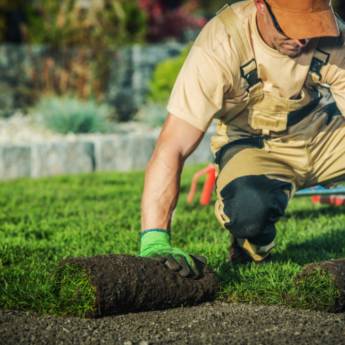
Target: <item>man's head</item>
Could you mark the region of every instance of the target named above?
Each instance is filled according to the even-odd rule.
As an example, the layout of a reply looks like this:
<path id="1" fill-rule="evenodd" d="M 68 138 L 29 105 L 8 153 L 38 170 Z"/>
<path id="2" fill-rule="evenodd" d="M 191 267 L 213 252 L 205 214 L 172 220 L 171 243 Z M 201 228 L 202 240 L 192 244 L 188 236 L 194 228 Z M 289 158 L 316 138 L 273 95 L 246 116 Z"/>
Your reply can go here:
<path id="1" fill-rule="evenodd" d="M 306 46 L 310 39 L 317 37 L 332 36 L 339 36 L 339 31 L 334 14 L 329 0 L 255 0 L 257 11 L 257 19 L 259 30 L 266 43 L 283 54 L 293 57 L 299 55 Z"/>

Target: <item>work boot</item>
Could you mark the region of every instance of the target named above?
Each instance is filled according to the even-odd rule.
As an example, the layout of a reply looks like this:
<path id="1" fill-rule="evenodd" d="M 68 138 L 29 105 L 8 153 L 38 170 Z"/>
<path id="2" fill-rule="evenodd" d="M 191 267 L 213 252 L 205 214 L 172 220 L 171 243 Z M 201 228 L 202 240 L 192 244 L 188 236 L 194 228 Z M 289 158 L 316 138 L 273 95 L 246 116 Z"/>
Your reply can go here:
<path id="1" fill-rule="evenodd" d="M 229 248 L 229 261 L 233 264 L 244 264 L 252 262 L 259 263 L 266 261 L 270 258 L 270 253 L 275 245 L 273 241 L 269 244 L 264 246 L 258 246 L 249 242 L 247 239 L 236 239 L 232 237 L 232 242 Z"/>
<path id="2" fill-rule="evenodd" d="M 252 261 L 251 257 L 245 252 L 245 250 L 240 247 L 237 243 L 237 241 L 233 241 L 230 246 L 229 249 L 229 262 L 231 262 L 233 264 L 244 264 L 248 263 Z"/>

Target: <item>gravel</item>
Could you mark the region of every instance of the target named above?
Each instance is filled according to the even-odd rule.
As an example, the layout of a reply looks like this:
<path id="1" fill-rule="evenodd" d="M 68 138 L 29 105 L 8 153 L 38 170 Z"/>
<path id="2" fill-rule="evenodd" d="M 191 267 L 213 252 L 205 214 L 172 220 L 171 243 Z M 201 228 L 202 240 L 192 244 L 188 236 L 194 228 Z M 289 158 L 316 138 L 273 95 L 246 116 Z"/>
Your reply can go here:
<path id="1" fill-rule="evenodd" d="M 134 345 L 165 344 L 213 344 L 260 345 L 277 344 L 281 345 L 312 344 L 332 345 L 345 344 L 345 314 L 334 314 L 290 309 L 277 306 L 261 306 L 216 302 L 207 303 L 197 307 L 173 309 L 157 312 L 134 313 L 112 317 L 107 317 L 95 320 L 46 316 L 39 316 L 29 312 L 7 311 L 0 311 L 0 344 L 5 345 L 14 344 L 18 345 L 23 344 L 111 344 Z"/>

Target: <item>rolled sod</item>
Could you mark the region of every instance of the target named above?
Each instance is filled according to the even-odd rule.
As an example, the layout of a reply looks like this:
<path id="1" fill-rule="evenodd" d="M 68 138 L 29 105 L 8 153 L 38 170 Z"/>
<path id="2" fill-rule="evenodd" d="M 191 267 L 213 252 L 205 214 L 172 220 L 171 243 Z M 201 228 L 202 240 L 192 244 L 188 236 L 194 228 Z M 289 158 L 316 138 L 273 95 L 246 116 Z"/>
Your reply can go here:
<path id="1" fill-rule="evenodd" d="M 309 264 L 303 267 L 302 271 L 296 276 L 294 283 L 294 297 L 295 301 L 299 300 L 298 306 L 306 307 L 312 309 L 331 312 L 345 312 L 345 259 L 339 259 Z"/>
<path id="2" fill-rule="evenodd" d="M 210 268 L 205 267 L 203 276 L 198 279 L 184 278 L 169 269 L 162 263 L 154 259 L 124 255 L 111 255 L 89 257 L 69 258 L 60 262 L 57 272 L 57 290 L 59 297 L 61 309 L 65 314 L 93 318 L 136 311 L 155 310 L 183 306 L 193 305 L 214 299 L 219 288 L 219 282 L 214 272 Z"/>

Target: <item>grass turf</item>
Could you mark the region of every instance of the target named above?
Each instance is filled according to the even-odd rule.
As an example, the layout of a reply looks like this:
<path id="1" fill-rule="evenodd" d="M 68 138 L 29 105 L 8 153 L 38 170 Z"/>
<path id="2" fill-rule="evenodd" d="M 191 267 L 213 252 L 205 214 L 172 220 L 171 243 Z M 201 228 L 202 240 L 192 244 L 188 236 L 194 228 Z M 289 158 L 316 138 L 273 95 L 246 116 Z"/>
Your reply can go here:
<path id="1" fill-rule="evenodd" d="M 82 316 L 92 298 L 92 290 L 81 273 L 71 285 L 71 290 L 77 286 L 85 295 L 79 304 L 72 306 L 63 295 L 57 298 L 54 270 L 61 259 L 72 256 L 90 256 L 98 254 L 116 253 L 137 254 L 139 242 L 140 218 L 140 202 L 144 176 L 141 171 L 127 174 L 110 173 L 29 180 L 24 179 L 0 184 L 0 307 L 7 309 L 32 310 L 42 313 L 62 315 L 67 313 Z M 328 276 L 321 274 L 309 284 L 300 284 L 298 292 L 292 281 L 304 264 L 336 258 L 345 257 L 345 209 L 312 204 L 309 198 L 295 199 L 291 201 L 286 214 L 277 224 L 278 234 L 272 262 L 261 265 L 225 266 L 229 237 L 227 231 L 222 231 L 213 213 L 213 206 L 201 207 L 197 201 L 191 206 L 185 202 L 192 174 L 200 167 L 186 169 L 182 177 L 182 184 L 179 202 L 173 221 L 173 243 L 192 253 L 205 255 L 211 265 L 220 275 L 222 282 L 222 290 L 219 297 L 230 301 L 265 304 L 287 304 L 295 307 L 319 309 L 337 296 Z"/>

